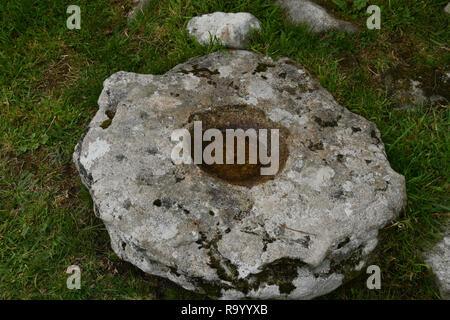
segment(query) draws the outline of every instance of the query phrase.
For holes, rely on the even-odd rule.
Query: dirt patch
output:
[[[51,206],[62,208],[74,208],[79,206],[82,197],[81,193],[83,188],[79,181],[79,176],[74,165],[71,161],[66,163],[59,163],[51,159],[52,152],[45,147],[42,147],[37,150],[32,152],[28,152],[18,155],[12,151],[7,152],[0,156],[0,160],[6,170],[4,173],[10,177],[20,177],[27,174],[39,183],[33,185],[33,192],[51,192],[52,196]],[[90,212],[86,212],[86,216],[77,216],[78,222],[82,224],[88,223]]]
[[[431,102],[429,98],[440,96],[450,101],[450,83],[445,70],[441,69],[437,69],[423,62],[419,53],[424,51],[423,44],[412,38],[405,35],[403,36],[396,36],[391,39],[391,46],[389,55],[392,59],[391,66],[380,77],[381,83],[388,91],[390,95],[394,95],[398,92],[409,92],[414,95],[414,89],[412,83],[416,83],[417,88],[423,96],[426,102]]]
[[[398,66],[388,70],[383,76],[385,84],[388,89],[390,94],[395,94],[396,91],[403,90],[410,90],[411,85],[409,80],[413,80],[421,83],[417,86],[423,91],[423,95],[427,98],[430,98],[434,96],[440,96],[450,101],[450,83],[445,73],[441,70],[434,70],[430,68],[423,67],[416,69],[406,68],[402,66]]]
[[[429,64],[425,63],[426,51],[431,49],[425,48],[423,43],[409,35],[403,34],[394,35],[387,33],[379,33],[377,42],[373,42],[367,46],[362,46],[360,42],[355,43],[356,54],[350,51],[342,51],[336,54],[339,72],[346,75],[346,79],[358,85],[357,81],[363,81],[373,88],[377,88],[381,92],[387,91],[388,95],[392,97],[398,106],[444,103],[450,100],[450,83],[447,70],[440,67],[436,68]],[[364,73],[355,77],[355,71],[363,69]],[[329,36],[325,34],[324,39]]]
[[[86,59],[82,59],[66,45],[62,41],[57,45],[61,50],[61,54],[56,58],[46,63],[47,66],[44,70],[41,78],[35,89],[48,94],[53,94],[63,88],[78,80],[80,71],[83,65],[87,64]]]

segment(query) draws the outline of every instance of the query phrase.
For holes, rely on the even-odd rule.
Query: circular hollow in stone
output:
[[[252,106],[244,105],[234,105],[232,106],[221,106],[210,108],[191,114],[189,118],[189,129],[191,136],[191,148],[192,158],[194,158],[194,138],[193,121],[201,121],[202,125],[202,136],[207,129],[217,129],[221,131],[223,138],[223,164],[207,164],[203,163],[198,166],[209,174],[232,184],[244,186],[250,186],[273,179],[276,175],[283,170],[288,154],[287,140],[289,132],[285,127],[268,119],[263,111]],[[245,137],[245,164],[238,164],[238,155],[237,138],[234,138],[234,155],[233,164],[226,164],[226,149],[229,142],[226,138],[226,129],[241,130],[255,129],[257,136],[257,144],[259,149],[259,129],[267,129],[267,142],[268,156],[270,156],[271,144],[271,130],[275,129],[279,130],[279,161],[277,173],[273,175],[261,175],[261,168],[270,166],[270,164],[262,164],[258,155],[256,164],[251,164],[249,160],[249,149],[250,137]],[[210,142],[204,141],[202,148],[202,152]]]

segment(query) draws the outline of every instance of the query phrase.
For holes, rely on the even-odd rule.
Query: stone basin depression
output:
[[[161,75],[145,75],[118,71],[106,80],[98,102],[99,109],[74,151],[74,161],[83,181],[92,196],[95,214],[103,221],[110,235],[112,247],[119,257],[135,265],[147,273],[167,278],[187,289],[206,294],[213,298],[310,299],[330,292],[354,276],[366,266],[372,257],[378,241],[378,231],[395,219],[406,203],[405,178],[393,171],[388,162],[379,131],[374,124],[342,107],[297,62],[284,58],[274,60],[248,51],[230,50],[192,59]],[[170,138],[175,129],[185,129],[192,133],[193,121],[203,121],[203,131],[209,128],[226,129],[279,129],[279,169],[275,175],[260,176],[261,163],[219,164],[174,163],[170,155],[176,143]]]

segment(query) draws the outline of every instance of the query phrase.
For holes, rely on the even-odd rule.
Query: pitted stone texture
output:
[[[287,17],[293,23],[310,25],[310,31],[315,32],[324,32],[332,30],[340,30],[352,33],[358,32],[358,28],[350,23],[335,18],[331,15],[322,7],[313,2],[306,0],[279,0],[275,1],[283,8],[286,9]]]
[[[192,59],[162,75],[145,75],[123,72],[115,73],[105,81],[99,100],[99,110],[91,122],[87,132],[75,148],[74,159],[82,178],[92,197],[96,215],[103,220],[110,235],[113,249],[121,258],[132,263],[148,273],[165,277],[188,289],[206,293],[213,297],[230,298],[274,298],[307,299],[329,293],[364,267],[378,241],[378,230],[393,220],[402,209],[406,201],[404,177],[392,171],[379,132],[374,124],[342,107],[300,66],[285,57],[276,61],[247,51],[229,51]],[[170,138],[173,130],[185,127],[191,114],[208,108],[229,105],[251,105],[263,111],[270,120],[281,124],[289,130],[288,144],[289,154],[284,169],[272,180],[251,187],[231,185],[208,174],[195,165],[174,165],[171,160],[171,151],[175,144]]]
[[[187,25],[188,34],[194,36],[199,43],[206,45],[212,40],[218,39],[225,47],[237,49],[244,49],[249,43],[252,31],[261,29],[261,23],[256,17],[249,13],[242,12],[238,13],[231,13],[215,12],[215,13],[203,15],[199,17],[195,17],[190,20]]]
[[[448,224],[445,231],[443,235],[443,239],[438,243],[434,247],[430,252],[426,253],[426,262],[430,265],[435,276],[438,287],[442,298],[446,300],[450,300],[450,224]]]

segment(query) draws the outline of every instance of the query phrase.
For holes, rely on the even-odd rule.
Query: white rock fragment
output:
[[[324,32],[332,30],[340,30],[352,33],[357,32],[358,28],[348,22],[342,21],[335,18],[331,15],[322,7],[313,2],[306,0],[277,0],[277,2],[282,8],[286,9],[287,17],[292,23],[309,25],[312,32]]]
[[[261,30],[261,23],[256,17],[249,13],[242,12],[238,13],[230,13],[216,12],[211,14],[208,14],[193,18],[188,22],[187,27],[188,34],[194,36],[198,42],[205,45],[209,44],[211,40],[219,39],[223,45],[229,48],[243,49],[248,45],[253,31]]]
[[[450,300],[450,223],[446,228],[446,229],[443,235],[443,239],[434,246],[430,251],[425,254],[426,262],[430,265],[435,276],[437,285],[441,294],[441,297],[446,300]]]

